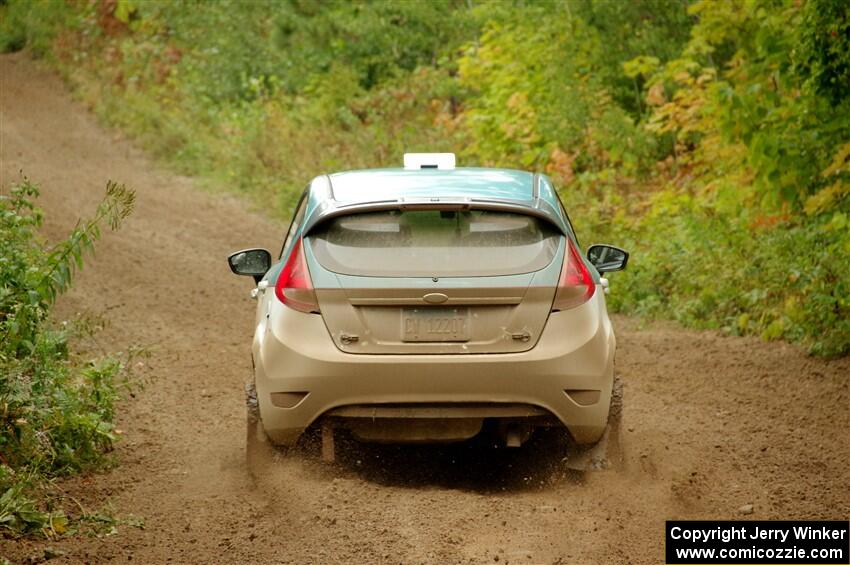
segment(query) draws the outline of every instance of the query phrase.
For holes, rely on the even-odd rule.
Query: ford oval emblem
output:
[[[438,304],[446,302],[448,300],[448,296],[442,293],[428,293],[423,296],[423,300],[428,303],[433,304]]]

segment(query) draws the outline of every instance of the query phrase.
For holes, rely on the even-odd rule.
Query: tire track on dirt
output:
[[[59,315],[104,311],[111,322],[100,341],[113,351],[133,343],[151,346],[154,355],[141,371],[151,382],[135,399],[123,404],[119,424],[126,436],[117,449],[122,464],[114,471],[68,481],[62,486],[92,509],[109,502],[118,514],[144,516],[145,530],[122,526],[114,536],[53,541],[48,544],[67,553],[55,562],[232,563],[657,563],[661,558],[665,518],[735,518],[738,506],[754,503],[754,518],[846,518],[850,512],[850,360],[826,361],[808,358],[797,347],[684,330],[672,324],[647,325],[618,316],[618,368],[625,386],[622,469],[583,474],[564,469],[557,443],[541,439],[517,451],[478,449],[467,446],[407,448],[343,445],[338,464],[328,468],[304,452],[284,458],[255,483],[245,473],[243,383],[249,376],[252,309],[247,282],[231,276],[223,258],[230,250],[251,244],[276,249],[284,228],[251,211],[240,198],[201,191],[191,180],[163,170],[116,133],[97,126],[92,116],[70,98],[60,80],[22,55],[0,57],[0,183],[5,191],[22,170],[42,186],[48,236],[59,236],[95,207],[109,178],[138,190],[138,209],[119,233],[107,233],[72,291],[59,302]],[[0,554],[18,563],[39,552],[46,542],[1,540]]]

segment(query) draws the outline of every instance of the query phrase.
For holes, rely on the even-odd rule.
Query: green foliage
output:
[[[803,7],[800,16],[800,24],[797,29],[795,46],[792,55],[797,75],[804,79],[805,89],[827,98],[834,107],[840,105],[850,97],[850,51],[847,47],[850,40],[850,3],[833,0],[808,0]]]
[[[54,40],[64,30],[72,28],[76,21],[76,14],[65,0],[32,0],[24,2],[12,2],[5,6],[0,3],[0,53],[19,51],[26,46],[34,53],[41,56],[51,55],[51,47]],[[51,14],[49,18],[42,17],[47,13]]]
[[[38,192],[36,186],[25,180],[12,188],[10,197],[0,200],[0,263],[3,267],[0,279],[0,332],[3,344],[0,348],[0,355],[22,357],[35,352],[42,322],[56,296],[66,290],[71,283],[74,268],[82,268],[84,253],[92,251],[95,240],[100,237],[100,224],[106,222],[114,231],[132,210],[136,193],[111,181],[107,183],[105,199],[99,206],[93,218],[84,223],[78,223],[68,238],[54,246],[45,257],[36,233],[42,222],[42,214],[32,203]]]
[[[299,91],[312,80],[311,75],[320,74],[327,80],[333,80],[335,74],[327,73],[336,65],[351,67],[361,88],[369,89],[422,66],[434,66],[470,33],[475,33],[476,24],[465,3],[457,0],[434,0],[427,2],[401,2],[382,0],[366,3],[335,0],[320,4],[295,0],[286,3],[274,17],[277,45],[281,54],[289,60],[284,81],[291,91]]]
[[[646,126],[653,132],[674,136],[674,174],[664,177],[631,220],[612,229],[636,249],[632,272],[625,276],[626,293],[617,297],[617,304],[624,310],[680,319],[685,324],[805,342],[816,355],[850,354],[848,292],[850,276],[845,259],[850,251],[847,223],[850,146],[850,106],[812,78],[811,65],[794,65],[794,56],[810,62],[814,53],[834,62],[832,55],[805,46],[798,52],[799,38],[811,35],[812,12],[791,2],[697,2],[690,10],[700,17],[681,56],[658,69],[648,82],[648,97],[656,95],[655,109]],[[815,2],[820,8],[840,19],[847,15],[847,3]],[[840,82],[841,65],[834,65],[829,72]],[[841,54],[850,49],[850,36],[843,37]],[[822,31],[835,43],[840,36],[829,33],[831,22]]]
[[[612,73],[623,79],[622,66],[626,59],[617,59],[613,71],[607,65],[613,55],[604,45],[603,29],[592,26],[577,16],[569,3],[534,4],[517,11],[510,10],[492,19],[474,45],[469,46],[459,62],[459,80],[472,94],[465,103],[464,122],[474,138],[466,156],[489,163],[529,168],[545,166],[551,162],[553,171],[568,180],[569,175],[558,169],[558,156],[562,153],[573,154],[571,165],[574,169],[597,170],[614,164],[633,174],[649,164],[655,148],[654,140],[636,125],[631,109],[617,104],[611,93],[623,97],[620,88],[608,88]],[[604,15],[612,10],[604,4],[576,3],[608,22]],[[627,90],[629,100],[634,103],[636,92],[630,80]]]
[[[398,164],[403,151],[456,151],[464,163],[543,170],[554,177],[584,238],[631,244],[635,256],[628,272],[615,275],[612,305],[625,311],[677,319],[686,324],[799,341],[819,355],[848,353],[846,261],[850,184],[850,6],[845,0],[649,0],[638,2],[583,0],[393,2],[388,0],[252,2],[117,2],[111,10],[85,2],[61,5],[10,0],[5,21],[20,22],[16,42],[51,56],[96,112],[182,171],[249,194],[264,210],[286,217],[305,180],[329,170]],[[13,27],[0,25],[0,38]]]
[[[801,225],[785,221],[773,226],[753,229],[745,222],[717,215],[691,197],[660,193],[653,205],[653,210],[627,233],[616,234],[617,239],[635,252],[628,276],[615,280],[611,300],[613,306],[623,311],[652,317],[673,318],[689,326],[719,329],[738,335],[755,334],[767,339],[781,338],[807,343],[813,353],[821,355],[847,355],[850,350],[850,275],[845,258],[850,254],[847,213],[840,213]]]
[[[38,512],[35,500],[27,493],[39,490],[44,479],[94,468],[103,464],[115,438],[113,424],[114,404],[124,386],[124,363],[113,356],[85,362],[77,361],[68,345],[69,338],[79,333],[72,324],[53,328],[47,321],[50,308],[57,296],[69,288],[74,270],[82,267],[84,255],[90,252],[103,223],[115,230],[132,211],[135,193],[113,182],[107,183],[106,196],[90,220],[79,223],[66,239],[48,248],[38,234],[43,215],[33,202],[38,194],[37,187],[25,179],[11,189],[9,196],[0,196],[0,529],[18,533],[49,529],[58,534],[66,526],[61,512]]]
[[[49,521],[49,514],[38,510],[34,501],[24,494],[25,483],[11,480],[12,469],[6,466],[0,466],[0,487],[12,485],[5,488],[0,488],[1,493],[0,498],[0,529],[4,529],[22,533],[41,530]]]
[[[688,0],[648,0],[625,2],[571,0],[569,4],[571,13],[588,24],[599,37],[600,47],[594,51],[592,70],[616,104],[636,118],[644,114],[646,109],[640,93],[650,72],[632,74],[621,72],[623,63],[638,57],[653,59],[657,62],[675,59],[688,39],[693,17],[688,14]]]
[[[703,23],[694,28],[694,36],[705,46],[731,41],[738,45],[738,50],[714,87],[715,98],[713,112],[718,118],[720,131],[731,141],[743,143],[748,149],[747,161],[755,174],[754,185],[766,205],[780,206],[784,203],[799,208],[808,196],[824,185],[819,173],[831,159],[837,145],[850,139],[850,105],[836,107],[814,90],[805,88],[800,76],[794,73],[791,55],[805,26],[801,12],[794,4],[789,3],[768,11],[769,4],[755,3],[739,7],[723,3],[701,3],[696,6],[704,19],[717,22],[716,26],[706,26],[705,36],[701,37]],[[737,21],[737,26],[721,27],[720,22]],[[844,39],[845,50],[850,44],[849,36]]]

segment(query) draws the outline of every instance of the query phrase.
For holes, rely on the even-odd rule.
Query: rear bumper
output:
[[[605,429],[611,397],[615,340],[601,292],[597,292],[589,302],[573,310],[551,314],[536,346],[523,353],[452,355],[360,355],[345,353],[336,348],[320,315],[299,313],[272,301],[270,315],[257,329],[253,346],[256,385],[261,416],[265,429],[275,443],[293,445],[306,427],[332,410],[347,406],[381,405],[472,404],[484,405],[521,404],[540,408],[553,415],[566,426],[576,442],[584,444],[598,441]],[[296,404],[285,409],[272,403],[272,393],[306,393],[276,397]],[[599,391],[598,395],[590,393],[568,395],[565,391]],[[472,417],[482,417],[480,409]]]

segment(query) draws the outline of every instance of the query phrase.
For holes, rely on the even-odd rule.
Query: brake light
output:
[[[292,251],[277,280],[275,287],[275,293],[278,299],[285,305],[298,311],[320,313],[316,295],[310,277],[303,249],[303,240],[299,239]]]
[[[589,272],[571,239],[567,238],[566,251],[557,289],[551,311],[559,311],[574,308],[586,302],[593,296],[596,286]]]

